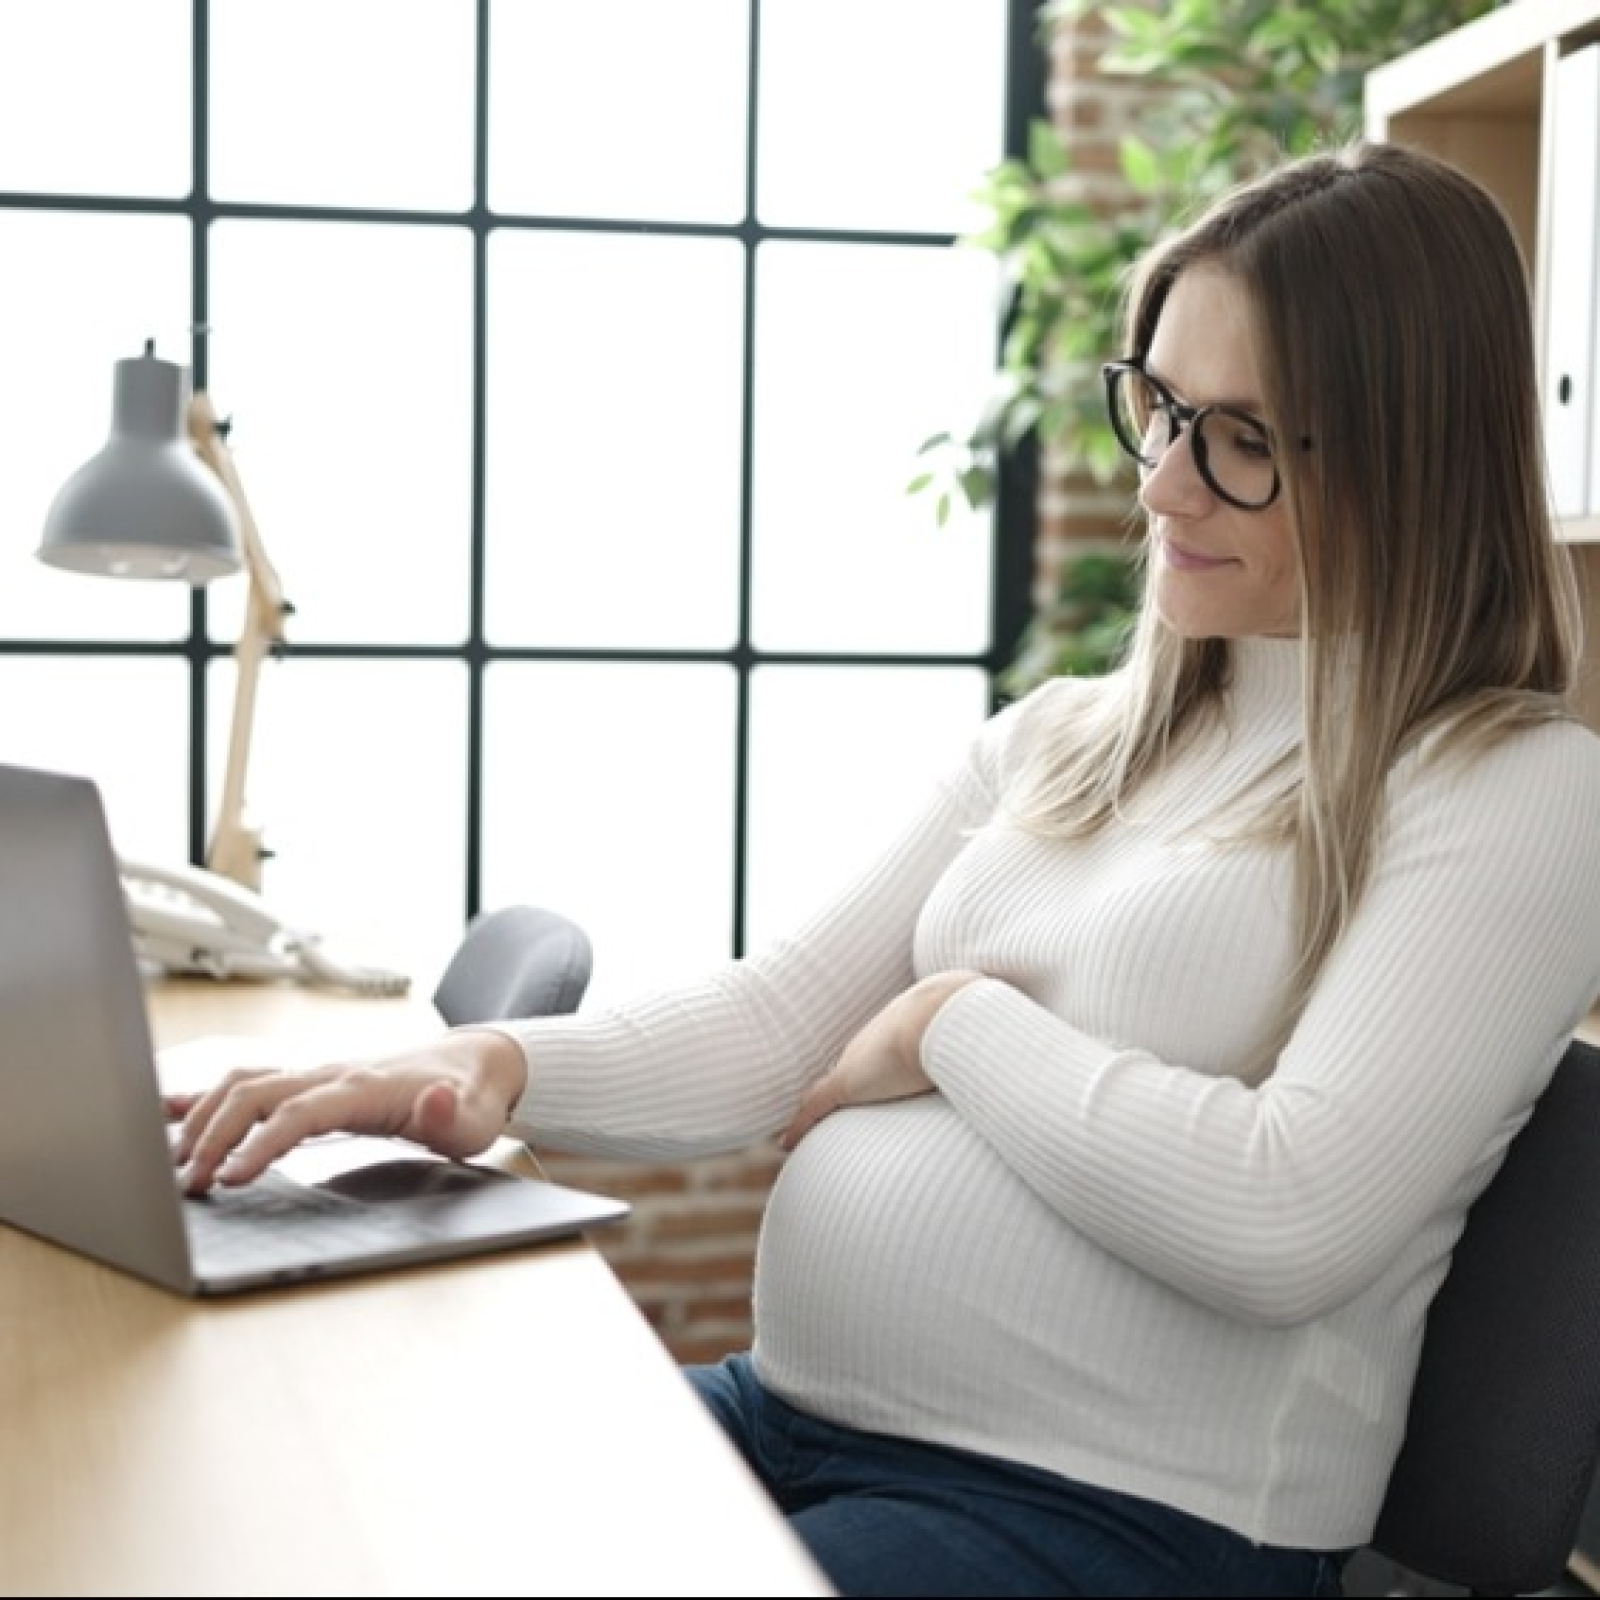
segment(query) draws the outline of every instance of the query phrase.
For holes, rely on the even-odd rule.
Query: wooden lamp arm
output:
[[[208,395],[198,390],[191,398],[188,414],[189,432],[196,451],[221,481],[235,509],[249,583],[246,614],[234,651],[236,682],[228,755],[220,805],[207,852],[206,866],[255,891],[261,888],[261,864],[266,854],[260,830],[245,823],[246,791],[259,673],[263,661],[284,643],[284,623],[293,609],[284,596],[279,576],[266,553],[225,436]]]

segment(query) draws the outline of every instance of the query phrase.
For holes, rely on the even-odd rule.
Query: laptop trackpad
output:
[[[317,1187],[342,1197],[366,1203],[381,1203],[430,1197],[444,1198],[480,1190],[486,1183],[522,1181],[507,1173],[419,1157],[390,1159],[354,1167],[322,1181]]]

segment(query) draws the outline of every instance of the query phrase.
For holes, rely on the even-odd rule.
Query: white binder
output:
[[[1561,518],[1583,517],[1600,508],[1600,469],[1591,470],[1590,461],[1600,440],[1600,408],[1595,405],[1594,390],[1600,320],[1597,316],[1597,226],[1600,222],[1600,44],[1590,44],[1559,59],[1553,81],[1553,134],[1548,244],[1547,317],[1543,369],[1543,413],[1554,509]]]

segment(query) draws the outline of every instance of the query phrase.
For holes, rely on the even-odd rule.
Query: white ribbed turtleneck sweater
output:
[[[794,1405],[849,1425],[982,1451],[1171,1504],[1267,1543],[1337,1550],[1367,1541],[1397,1447],[1424,1315],[1468,1205],[1486,1182],[1600,983],[1600,740],[1574,724],[1545,725],[1466,763],[1406,761],[1391,779],[1386,833],[1371,886],[1275,1069],[1257,1085],[1243,1081],[1287,976],[1292,940],[1288,856],[1268,846],[1209,843],[1197,825],[1300,739],[1299,644],[1260,640],[1238,645],[1228,721],[1184,751],[1117,825],[1081,842],[1045,842],[988,824],[1019,717],[1003,712],[982,731],[968,760],[879,863],[797,937],[693,986],[592,1015],[507,1026],[524,1045],[530,1076],[512,1131],[558,1148],[659,1161],[737,1147],[780,1130],[803,1089],[872,1015],[919,976],[955,968],[985,973],[941,1009],[922,1045],[935,1095],[833,1113],[804,1139],[779,1174],[762,1231],[755,1292],[756,1360],[763,1380]],[[1095,694],[1093,681],[1065,681],[1041,693]]]

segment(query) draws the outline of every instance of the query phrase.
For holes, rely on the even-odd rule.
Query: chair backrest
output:
[[[593,956],[590,940],[578,925],[557,911],[529,905],[513,905],[482,913],[474,918],[440,977],[432,1001],[444,1020],[452,1026],[514,1018],[564,1014],[578,1009],[592,974]]]
[[[1553,1587],[1563,1574],[1600,1458],[1600,1049],[1575,1040],[1506,1156],[1503,1165],[1472,1209],[1428,1318],[1404,1444],[1391,1477],[1372,1547],[1415,1573],[1481,1594],[1526,1595]]]

